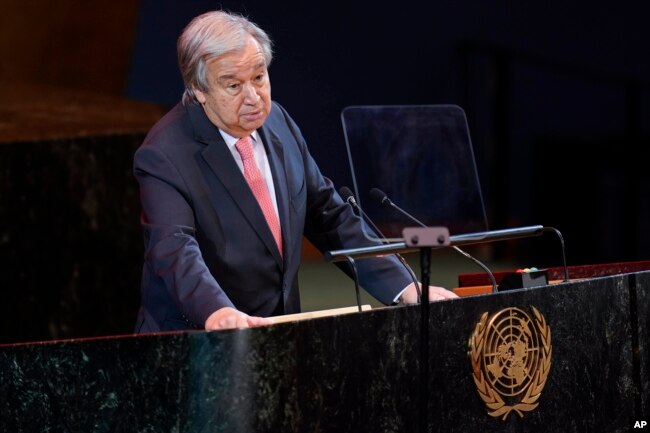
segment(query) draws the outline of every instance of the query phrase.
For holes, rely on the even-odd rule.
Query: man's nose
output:
[[[244,98],[245,103],[252,104],[253,104],[257,103],[260,98],[259,94],[257,93],[257,89],[252,83],[248,82],[244,84]]]

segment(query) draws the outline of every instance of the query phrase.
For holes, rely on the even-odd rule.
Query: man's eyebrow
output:
[[[217,76],[217,81],[222,81],[226,80],[237,79],[236,74],[225,74],[218,77]],[[252,69],[256,70],[262,68],[266,68],[266,63],[265,61],[261,61],[256,65],[252,68]]]
[[[235,79],[235,75],[233,74],[224,74],[226,75],[222,75],[218,77],[217,76],[217,81],[222,81],[226,80]]]

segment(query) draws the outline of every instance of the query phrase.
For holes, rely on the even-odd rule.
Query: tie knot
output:
[[[236,142],[236,148],[242,158],[242,160],[246,160],[253,157],[253,151],[252,140],[250,136],[245,136],[247,137],[243,137]]]

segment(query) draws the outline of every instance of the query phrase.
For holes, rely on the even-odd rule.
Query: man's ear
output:
[[[205,94],[201,91],[196,88],[197,87],[192,86],[192,89],[197,101],[201,104],[205,104],[205,103],[207,99]]]

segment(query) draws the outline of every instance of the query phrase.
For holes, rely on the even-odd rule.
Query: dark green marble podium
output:
[[[176,333],[142,336],[129,336],[0,346],[0,432],[417,432],[421,402],[428,404],[428,431],[438,432],[627,432],[636,420],[648,420],[650,413],[650,272],[644,271],[473,297],[430,304],[429,395],[421,401],[419,394],[419,306],[384,308],[354,314],[301,321],[248,330]],[[538,406],[521,417],[513,413],[504,420],[490,416],[477,392],[468,355],[468,340],[481,314],[509,307],[527,308],[531,305],[542,312],[552,333],[552,363]]]
[[[3,290],[0,306],[0,343],[85,337],[131,332],[138,309],[143,250],[142,233],[139,221],[140,206],[137,184],[132,172],[132,156],[149,129],[164,113],[163,107],[92,92],[4,81],[0,80],[0,286]]]

